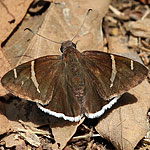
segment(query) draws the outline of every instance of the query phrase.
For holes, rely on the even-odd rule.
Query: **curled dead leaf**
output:
[[[146,118],[148,110],[150,106],[150,94],[149,92],[150,86],[146,79],[141,84],[134,88],[129,91],[129,93],[123,95],[122,97],[115,106],[114,106],[112,111],[108,114],[103,116],[102,118],[96,127],[97,132],[103,137],[108,140],[112,142],[117,149],[129,150],[133,150],[134,148],[137,144],[146,134],[148,130],[147,125],[147,118]]]

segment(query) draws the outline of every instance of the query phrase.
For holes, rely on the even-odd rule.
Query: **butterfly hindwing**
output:
[[[79,121],[81,119],[82,115],[82,113],[80,105],[78,102],[77,97],[75,97],[73,91],[72,93],[72,88],[68,85],[65,78],[65,73],[64,75],[63,70],[57,77],[57,79],[55,81],[55,85],[53,93],[53,95],[50,102],[46,105],[44,107],[40,109],[51,115],[53,115],[59,118],[64,118],[65,120],[74,121]],[[55,112],[57,113],[54,113]]]

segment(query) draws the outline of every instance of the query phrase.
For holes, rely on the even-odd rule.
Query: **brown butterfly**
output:
[[[43,111],[51,115],[71,121],[78,121],[84,116],[91,118],[95,118],[100,116],[109,108],[113,105],[122,94],[139,84],[147,77],[148,71],[145,66],[131,59],[116,55],[108,53],[96,51],[85,51],[81,53],[76,49],[76,45],[71,41],[66,41],[62,43],[61,48],[62,56],[56,55],[51,55],[38,58],[28,62],[22,64],[11,70],[3,76],[2,81],[2,85],[13,94],[21,98],[29,100],[37,103],[38,107]]]

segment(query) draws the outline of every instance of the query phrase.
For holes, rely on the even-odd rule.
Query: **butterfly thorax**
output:
[[[83,97],[85,94],[85,82],[84,71],[82,67],[83,67],[81,62],[82,60],[81,53],[77,50],[76,49],[73,45],[73,43],[69,43],[72,41],[67,41],[68,47],[63,47],[64,49],[63,56],[64,68],[65,80],[68,87],[71,88],[72,91],[75,97],[77,97],[78,100],[82,101]]]

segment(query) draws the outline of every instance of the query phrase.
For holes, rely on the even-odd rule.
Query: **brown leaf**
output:
[[[5,113],[5,107],[4,102],[3,104],[0,100],[0,135],[1,135],[8,132],[10,128],[10,123],[6,116],[4,115]]]
[[[37,30],[42,23],[45,15],[44,12],[42,15],[38,16],[36,16],[32,17],[27,15],[24,19],[21,25],[18,30],[14,33],[13,34],[10,38],[5,44],[2,49],[4,54],[5,54],[6,60],[7,58],[9,62],[11,66],[11,67],[15,67],[20,58],[24,55],[24,57],[29,57],[30,59],[34,59],[27,54],[26,56],[24,53],[26,50],[30,41],[34,35],[26,31],[23,30],[26,28],[31,28],[35,31],[37,31]]]
[[[20,136],[22,140],[23,139],[29,143],[31,143],[29,144],[35,147],[39,147],[41,145],[40,141],[40,137],[39,139],[38,135],[43,135],[50,138],[49,134],[51,134],[47,131],[45,131],[41,129],[41,130],[34,127],[34,124],[30,122],[26,122],[19,120],[19,122],[13,122],[12,120],[11,125],[13,129],[13,131],[17,132],[19,134],[19,138]],[[31,121],[30,119],[29,121]]]
[[[9,119],[8,121],[7,117],[0,113],[0,135],[1,135],[8,132],[10,128]]]
[[[29,6],[33,1],[34,0],[25,0],[27,1],[21,0],[23,1],[19,0],[2,0],[4,1],[0,1],[0,19],[1,17],[0,24],[1,25],[0,32],[1,37],[0,39],[0,43],[4,41],[11,33],[14,29],[21,21],[25,15]]]
[[[141,139],[145,136],[148,129],[147,128],[147,122],[146,115],[147,117],[147,112],[150,106],[150,95],[149,91],[150,87],[149,83],[146,80],[136,87],[130,90],[129,93],[123,95],[122,97],[115,106],[111,112],[104,115],[97,126],[96,125],[96,130],[98,131],[101,136],[111,141],[117,149],[130,150],[134,149],[134,148]]]
[[[10,128],[10,123],[6,116],[0,111],[0,135],[1,135],[8,132]],[[1,108],[3,104],[0,102],[0,106]]]
[[[1,67],[0,76],[0,81],[2,77],[8,70],[12,69],[11,68],[7,60],[3,54],[1,50],[0,53],[0,69]],[[0,82],[0,96],[4,95],[9,92],[5,91],[7,90],[3,88]]]
[[[67,142],[69,141],[76,131],[78,126],[84,121],[84,117],[79,123],[69,123],[72,125],[65,126],[61,125],[61,127],[56,127],[52,128],[52,132],[54,136],[54,138],[56,142],[53,146],[52,144],[53,149],[58,149],[58,142],[60,146],[59,148],[62,149],[66,146]]]

